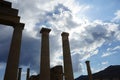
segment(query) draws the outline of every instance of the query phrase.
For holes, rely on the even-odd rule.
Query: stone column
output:
[[[17,24],[14,26],[14,30],[11,43],[10,49],[7,62],[5,73],[4,78],[4,80],[16,80],[17,79],[17,75],[19,62],[19,57],[20,53],[21,43],[22,31],[24,27],[24,24]]]
[[[50,65],[49,52],[49,33],[51,30],[46,28],[42,28],[40,32],[42,36],[41,39],[41,58],[40,71],[40,80],[50,80]]]
[[[86,62],[87,69],[89,80],[92,80],[92,75],[90,65],[90,61],[86,61],[85,64]]]
[[[61,34],[62,38],[62,42],[63,52],[64,66],[64,70],[65,80],[74,80],[73,73],[72,65],[70,52],[69,39],[68,40],[69,33],[64,32]]]
[[[29,80],[30,74],[30,69],[28,67],[27,72],[26,80]]]
[[[19,68],[18,75],[18,80],[21,80],[21,74],[22,68]]]

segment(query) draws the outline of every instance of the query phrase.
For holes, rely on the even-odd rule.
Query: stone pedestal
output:
[[[50,80],[50,61],[49,56],[50,58],[49,53],[49,33],[51,30],[46,28],[42,28],[40,32],[42,36],[41,39],[41,57],[40,70],[40,80]]]
[[[5,72],[4,80],[16,80],[17,78],[17,74],[19,62],[19,58],[21,46],[21,43],[22,31],[24,27],[25,26],[21,24],[17,24],[14,26],[14,30],[12,39],[9,53],[8,57],[7,64]]]
[[[85,62],[86,64],[88,74],[89,80],[92,80],[92,75],[90,66],[90,62],[88,61]]]
[[[73,72],[72,65],[70,52],[69,39],[68,38],[69,34],[65,32],[64,32],[60,35],[62,36],[62,40],[63,52],[64,66],[64,70],[65,80],[74,80],[73,76]]]

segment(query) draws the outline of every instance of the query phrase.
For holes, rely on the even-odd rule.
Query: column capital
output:
[[[18,68],[21,69],[23,68]]]
[[[86,61],[85,62],[85,63],[89,63],[91,61],[88,60]]]
[[[47,28],[42,28],[40,31],[40,33],[45,33],[43,32],[48,33],[52,30]]]
[[[18,29],[23,30],[25,25],[24,23],[16,23],[18,24],[14,24],[13,28],[15,29],[18,28],[16,29],[20,28]]]
[[[69,36],[69,33],[65,32],[63,32],[62,31],[61,36]]]

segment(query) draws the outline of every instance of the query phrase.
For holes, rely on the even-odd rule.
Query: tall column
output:
[[[29,80],[30,74],[30,69],[28,67],[27,72],[26,80]]]
[[[21,43],[22,31],[24,27],[24,24],[17,24],[14,26],[14,30],[11,43],[10,49],[7,62],[5,73],[4,78],[4,80],[16,80],[17,78],[17,74],[19,62],[19,57],[20,53]]]
[[[46,28],[42,28],[40,32],[42,34],[41,43],[41,58],[40,71],[40,80],[50,80],[50,65],[49,52],[49,33],[51,30]]]
[[[92,75],[90,66],[90,62],[88,61],[84,62],[86,63],[87,69],[89,80],[92,80]]]
[[[19,68],[18,75],[18,80],[21,80],[21,74],[22,68]]]
[[[68,40],[69,33],[64,32],[61,34],[62,38],[62,42],[63,52],[64,66],[64,70],[65,80],[74,80],[73,73],[72,65],[70,52],[69,39]]]

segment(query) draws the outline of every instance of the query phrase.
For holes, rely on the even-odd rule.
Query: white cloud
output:
[[[113,20],[113,21],[117,21],[120,20],[120,10],[118,10],[114,13],[115,17]]]
[[[110,52],[112,53],[109,52],[107,53],[103,53],[101,57],[106,57],[114,54],[114,52]]]
[[[117,46],[113,48],[113,50],[117,50],[120,49],[120,46]]]
[[[104,61],[106,62],[102,62],[101,64],[104,65],[108,64],[108,61]]]
[[[120,48],[120,46],[115,46],[117,47],[109,48],[108,47],[107,51],[112,51],[119,50]]]
[[[24,54],[21,56],[25,58],[20,60],[22,60],[26,63],[29,62],[28,64],[32,63],[31,64],[31,66],[38,66],[33,68],[38,68],[39,66],[39,57],[40,56],[36,55],[40,53],[39,47],[41,47],[37,44],[40,44],[39,41],[40,38],[39,31],[41,27],[47,27],[52,29],[51,33],[50,34],[50,48],[51,57],[50,55],[51,62],[51,66],[59,65],[63,65],[61,57],[62,55],[62,49],[61,51],[62,43],[61,36],[61,32],[65,31],[70,33],[70,34],[69,38],[70,42],[72,57],[76,57],[77,54],[77,59],[73,59],[74,62],[73,63],[78,65],[73,67],[76,72],[79,68],[80,70],[80,64],[76,63],[77,62],[83,61],[91,57],[91,56],[96,55],[99,53],[99,49],[98,48],[102,46],[104,43],[115,40],[120,40],[120,32],[119,25],[115,23],[108,22],[104,22],[101,20],[90,21],[84,14],[85,12],[91,8],[91,6],[89,5],[84,5],[76,3],[74,0],[28,0],[20,1],[22,0],[13,0],[14,4],[13,5],[14,8],[18,8],[19,10],[19,14],[21,17],[21,22],[25,23],[25,29],[23,35],[23,41],[24,43],[22,52],[27,54]],[[115,13],[116,17],[113,19],[116,20],[120,19],[119,12],[120,14],[120,11],[119,11]],[[100,57],[105,57],[113,54],[111,53],[105,53]],[[29,59],[27,58],[31,58],[31,62],[25,60],[25,59]],[[31,55],[26,58],[25,57],[27,55],[28,54],[26,53],[30,53],[28,55]],[[36,65],[32,65],[34,62],[35,64]],[[24,46],[26,47],[24,50]],[[30,49],[27,48],[30,47]],[[33,53],[34,55],[34,57],[33,57]],[[32,56],[33,58],[35,59],[32,59]],[[7,0],[10,1],[12,0]]]
[[[107,48],[106,52],[105,52],[101,55],[102,59],[104,57],[110,56],[114,54],[118,53],[117,50],[120,50],[120,46],[114,46],[116,47]]]
[[[6,64],[4,63],[0,63],[0,68],[1,70],[4,69]]]

